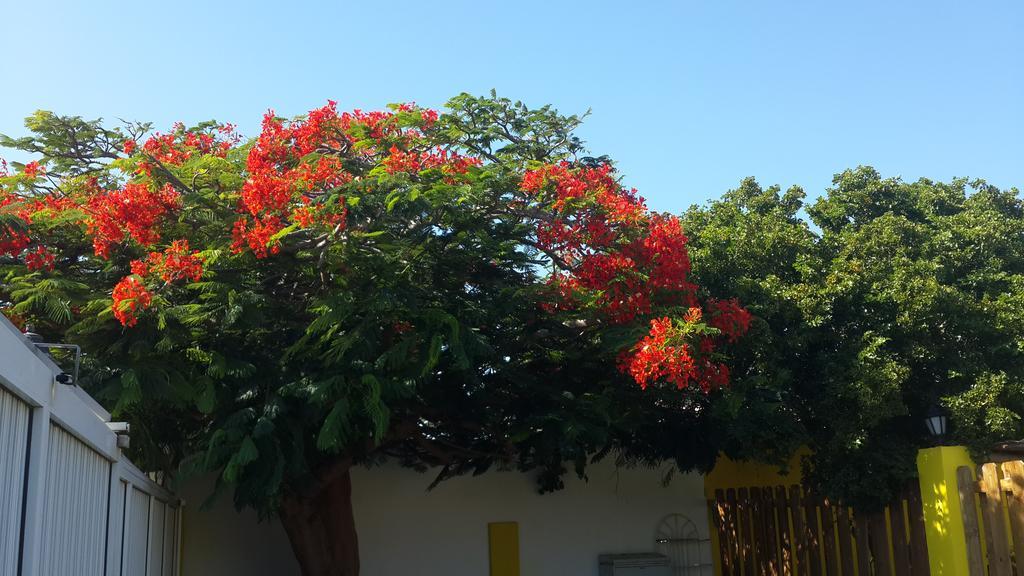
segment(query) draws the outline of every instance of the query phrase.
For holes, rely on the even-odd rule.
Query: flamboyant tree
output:
[[[359,567],[349,468],[390,456],[413,468],[438,467],[436,479],[503,466],[537,471],[542,490],[556,488],[569,465],[582,475],[589,460],[612,452],[628,463],[674,460],[681,469],[709,467],[717,451],[710,441],[709,395],[730,382],[725,353],[747,330],[752,317],[733,299],[714,299],[691,281],[687,239],[678,218],[651,212],[635,191],[622,186],[608,160],[588,157],[573,132],[580,119],[499,99],[461,95],[441,113],[405,104],[380,112],[339,112],[333,102],[293,121],[266,114],[258,138],[243,141],[231,125],[212,122],[155,133],[142,124],[118,127],[40,112],[26,122],[32,135],[0,144],[32,154],[33,161],[6,167],[0,181],[0,298],[6,314],[55,340],[78,342],[86,352],[83,383],[133,423],[140,462],[170,475],[215,470],[219,488],[232,490],[236,504],[280,517],[305,575],[357,574]]]

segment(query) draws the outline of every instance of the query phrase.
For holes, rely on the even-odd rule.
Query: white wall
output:
[[[213,487],[213,481],[208,479],[185,485],[179,494],[185,503],[182,509],[182,576],[252,576],[256,575],[297,576],[301,573],[293,558],[288,539],[277,521],[258,523],[255,513],[249,510],[236,513],[229,494],[222,495],[208,511],[203,506]]]
[[[668,487],[662,487],[660,470],[617,470],[608,462],[589,468],[589,483],[567,476],[565,490],[538,496],[530,476],[512,472],[495,472],[450,480],[429,492],[425,491],[433,476],[390,466],[356,470],[353,474],[353,494],[364,576],[485,576],[488,572],[487,523],[501,521],[519,522],[522,576],[597,575],[597,554],[653,551],[655,524],[667,513],[682,513],[691,518],[703,537],[707,536],[707,518],[700,475],[676,475]],[[298,575],[284,531],[275,523],[256,524],[253,513],[235,514],[227,495],[209,513],[198,510],[210,484],[201,482],[186,489],[183,576],[253,574]]]

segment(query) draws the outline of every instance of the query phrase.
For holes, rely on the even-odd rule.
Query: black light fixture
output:
[[[929,409],[926,416],[925,423],[931,435],[937,439],[941,439],[946,435],[948,419],[946,413],[940,405],[934,403]]]

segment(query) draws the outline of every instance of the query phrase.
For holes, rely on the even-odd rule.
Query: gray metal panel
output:
[[[165,529],[165,519],[166,503],[154,498],[152,506],[152,514],[150,520],[150,536],[151,544],[149,552],[149,576],[162,576]]]
[[[163,563],[161,576],[175,576],[176,551],[178,507],[169,504],[166,509],[166,513],[164,527],[164,540]]]
[[[59,426],[51,423],[47,460],[42,541],[46,547],[41,560],[41,575],[46,576],[63,576],[69,574],[85,576],[103,576],[107,535],[110,462]]]
[[[146,576],[149,543],[150,509],[151,495],[133,487],[129,496],[129,516],[127,523],[125,538],[125,544],[126,560],[122,576]]]
[[[26,468],[26,455],[28,446],[30,406],[0,387],[0,574],[16,574],[18,567],[18,560],[21,543],[21,526]]]

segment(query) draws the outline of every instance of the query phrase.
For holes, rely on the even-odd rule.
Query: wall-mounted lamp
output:
[[[946,435],[948,419],[945,410],[937,404],[930,406],[925,419],[925,423],[930,434],[939,441]]]

